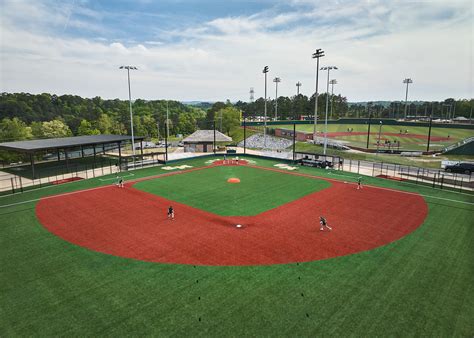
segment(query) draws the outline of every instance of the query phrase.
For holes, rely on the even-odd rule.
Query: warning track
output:
[[[265,265],[312,261],[347,255],[372,249],[402,238],[413,231],[422,224],[428,213],[428,207],[420,195],[368,187],[357,191],[353,185],[331,180],[332,186],[258,215],[245,217],[226,217],[217,215],[135,189],[130,182],[123,190],[114,186],[39,200],[36,209],[37,217],[45,228],[66,241],[106,254],[152,262],[200,265]],[[334,229],[330,232],[319,232],[318,217],[323,214]],[[171,202],[176,212],[176,221],[167,220],[166,211]],[[236,223],[244,225],[241,229],[235,228]]]

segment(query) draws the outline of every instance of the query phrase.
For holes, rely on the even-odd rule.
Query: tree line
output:
[[[46,138],[104,134],[131,135],[129,103],[127,100],[105,100],[99,97],[90,99],[72,95],[57,96],[51,94],[3,93],[0,97],[0,142],[4,142]],[[232,129],[239,126],[241,112],[229,102],[216,102],[206,110],[199,107],[189,106],[177,101],[136,99],[132,104],[134,134],[142,136],[148,139],[164,139],[166,131],[166,122],[167,110],[169,118],[168,122],[170,135],[188,135],[199,129],[212,129],[215,124],[217,129],[225,133],[229,134]],[[20,159],[20,155],[0,151],[0,160],[13,161]]]
[[[321,117],[326,111],[326,101],[328,97],[328,116],[330,119],[347,118],[365,118],[370,116],[380,118],[405,118],[405,101],[379,102],[348,103],[347,98],[340,94],[327,96],[326,92],[318,95],[318,111]],[[449,119],[462,116],[468,119],[472,117],[472,110],[474,106],[474,99],[462,99],[456,100],[452,98],[448,98],[443,101],[418,102],[408,102],[406,109],[408,118],[430,117],[430,115],[434,118]],[[267,100],[267,118],[274,118],[277,110],[277,120],[298,120],[314,116],[315,104],[315,94],[310,97],[301,94],[290,97],[278,96],[278,100],[272,99]],[[263,116],[265,101],[262,96],[253,102],[247,102],[239,101],[235,103],[235,106],[242,110],[245,116],[251,118],[258,116]]]
[[[60,137],[78,135],[109,134],[115,134],[119,135],[130,134],[130,121],[129,102],[125,100],[105,100],[99,97],[90,99],[72,95],[64,95],[60,96],[43,93],[38,95],[24,93],[2,93],[0,97],[0,119],[3,124],[18,126],[24,124],[31,129],[26,131],[30,138],[37,138]],[[151,138],[159,137],[164,135],[166,122],[166,111],[169,110],[169,129],[171,134],[190,134],[196,129],[199,120],[205,119],[206,113],[202,109],[185,105],[177,101],[158,100],[148,101],[138,99],[133,102],[134,129],[135,134]],[[15,135],[8,136],[0,134],[0,141],[16,141]],[[13,118],[18,120],[13,122]],[[6,129],[4,125],[1,129]]]
[[[75,95],[65,95],[59,96],[45,93],[36,95],[25,93],[1,93],[0,98],[0,142],[40,138],[46,138],[100,134],[130,134],[130,122],[129,101],[116,99],[106,100],[99,97],[85,98]],[[198,129],[212,129],[215,122],[217,129],[228,134],[233,128],[238,127],[242,116],[247,117],[263,116],[265,101],[262,97],[252,102],[237,101],[234,105],[230,102],[200,103],[194,106],[175,101],[138,99],[133,102],[134,122],[134,134],[151,138],[163,138],[166,130],[166,112],[169,112],[169,129],[171,135],[181,134],[188,135]],[[325,92],[318,96],[318,111],[323,114],[326,108],[326,101],[328,97],[330,118],[355,117],[402,118],[405,113],[405,102],[374,102],[351,104],[347,102],[347,98],[339,94],[327,97]],[[407,116],[412,117],[432,116],[436,118],[445,118],[461,116],[468,118],[472,115],[473,100],[455,100],[450,98],[439,102],[410,102],[407,107]],[[267,100],[267,116],[273,119],[278,103],[278,120],[309,118],[314,114],[314,95],[310,97],[300,94],[290,97],[279,96],[278,100]]]
[[[275,118],[275,114],[278,120],[299,120],[305,117],[314,115],[315,103],[315,94],[309,97],[302,94],[289,97],[281,96],[276,99],[271,99],[267,100],[267,118]],[[329,118],[338,118],[347,116],[349,106],[346,98],[340,94],[327,96],[326,92],[318,95],[318,112],[325,112],[326,108],[326,100],[329,99],[328,114],[331,115],[331,105],[332,107],[332,116]],[[235,103],[235,106],[243,111],[246,117],[250,117],[263,116],[265,107],[265,101],[262,96],[253,102],[247,102],[239,101]]]
[[[435,119],[443,119],[447,120],[458,117],[463,117],[468,119],[472,118],[472,111],[474,107],[474,99],[464,99],[456,100],[452,98],[448,98],[443,101],[408,102],[406,106],[404,101],[395,101],[383,103],[377,102],[368,102],[364,103],[350,104],[348,110],[347,117],[356,118],[361,117],[393,118],[405,118],[405,108],[407,118],[413,119],[416,118],[431,117]]]

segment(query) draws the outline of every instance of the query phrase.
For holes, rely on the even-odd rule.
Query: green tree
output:
[[[158,134],[157,129],[157,125],[156,121],[154,117],[150,115],[144,115],[142,118],[142,123],[143,131],[146,133],[142,136],[145,136],[149,138],[153,137],[157,137]]]
[[[112,125],[111,132],[114,135],[125,135],[127,134],[127,130],[124,124],[118,121],[114,121]]]
[[[43,138],[44,136],[43,131],[43,127],[41,122],[32,122],[30,126],[34,138]]]
[[[0,142],[17,141],[25,140],[33,137],[32,132],[30,127],[28,127],[26,123],[15,117],[14,119],[4,118],[0,123]],[[16,162],[24,157],[17,153],[5,151],[0,151],[0,160],[7,163]]]
[[[219,110],[216,114],[216,118],[219,117],[222,113],[222,132],[229,134],[230,130],[240,126],[240,118],[241,114],[240,110],[237,109],[229,106]]]
[[[227,106],[225,103],[221,102],[215,102],[212,106],[207,112],[207,117],[206,115],[207,121],[211,121],[215,120],[216,116],[216,113],[220,111],[222,109],[226,108]]]
[[[54,120],[42,123],[42,128],[43,136],[47,138],[54,138],[72,136],[72,133],[70,129],[67,124],[66,125],[63,121],[56,119]]]
[[[17,141],[24,140],[32,138],[32,132],[31,128],[27,126],[27,124],[18,118],[15,117],[11,119],[5,117],[0,123],[0,141],[4,142],[13,141]]]
[[[193,133],[195,131],[196,121],[192,115],[190,114],[184,113],[179,115],[178,124],[177,126],[178,132],[185,135]]]
[[[146,129],[145,129],[140,116],[134,115],[133,120],[134,135],[137,136],[146,136]],[[129,128],[129,135],[131,135],[131,130],[131,126],[127,126]]]
[[[104,113],[102,113],[96,123],[96,126],[98,130],[99,130],[101,134],[109,134],[112,132],[113,122],[114,122],[112,118],[108,115]]]
[[[97,129],[93,128],[91,123],[90,122],[86,120],[82,120],[78,128],[78,135],[99,135],[100,133],[101,132]]]

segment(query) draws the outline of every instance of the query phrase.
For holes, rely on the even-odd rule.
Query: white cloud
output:
[[[91,97],[99,95],[106,98],[127,97],[126,76],[117,68],[124,64],[136,65],[139,70],[132,73],[132,95],[146,99],[169,98],[185,100],[201,99],[206,100],[247,100],[249,87],[254,87],[257,97],[263,95],[263,77],[261,70],[265,64],[270,66],[270,78],[277,76],[282,78],[279,88],[279,95],[293,95],[296,91],[295,83],[301,80],[303,94],[310,95],[314,92],[315,61],[310,58],[316,48],[323,48],[327,53],[320,63],[337,65],[340,69],[332,74],[339,80],[335,90],[348,97],[349,101],[389,99],[398,100],[403,98],[402,79],[408,76],[415,80],[410,92],[413,99],[443,99],[447,97],[473,97],[472,5],[465,2],[444,3],[440,2],[320,2],[306,1],[304,8],[299,1],[294,3],[295,10],[283,13],[270,10],[249,16],[225,17],[165,33],[177,40],[165,40],[136,42],[106,39],[101,35],[89,40],[78,38],[64,38],[50,30],[48,20],[55,26],[61,27],[67,23],[67,9],[50,14],[40,3],[6,2],[6,10],[20,11],[17,17],[2,15],[0,91],[50,92],[59,94],[68,93]],[[102,15],[80,6],[82,15],[86,17],[98,17]],[[23,27],[16,22],[20,16],[33,23],[31,27]],[[76,21],[73,15],[68,23],[80,27],[88,25],[88,21]],[[325,87],[325,76],[321,76],[320,91]],[[269,95],[274,96],[274,86],[269,86]],[[92,30],[103,31],[105,27],[95,26]]]

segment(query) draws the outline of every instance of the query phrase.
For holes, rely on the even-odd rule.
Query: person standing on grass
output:
[[[171,205],[168,209],[167,218],[173,220],[174,220],[174,210],[172,206]]]
[[[325,217],[321,216],[320,217],[320,231],[323,231],[325,227],[326,228],[330,231],[333,229],[328,225],[326,218],[325,220]]]
[[[362,177],[359,177],[357,180],[357,190],[362,189],[362,187],[361,183]]]

